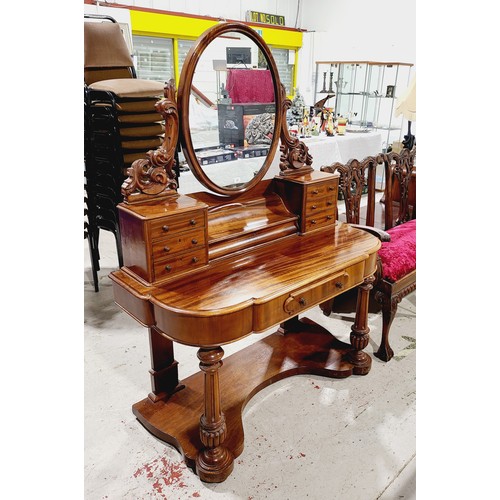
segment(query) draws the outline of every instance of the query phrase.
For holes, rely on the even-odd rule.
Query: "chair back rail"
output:
[[[415,163],[416,153],[416,146],[411,151],[407,149],[403,149],[400,153],[391,153],[380,155],[385,165],[386,182],[385,195],[385,230],[390,228],[416,218],[416,167]],[[398,210],[397,217],[394,219],[394,212],[395,204]]]
[[[345,164],[338,162],[321,167],[321,171],[333,173],[339,173],[339,190],[345,202],[345,218],[347,223],[356,224],[363,223],[368,226],[386,230],[416,217],[416,203],[415,199],[416,171],[415,163],[416,147],[411,151],[404,149],[399,153],[392,152],[367,157],[362,160],[352,159]],[[378,215],[376,201],[376,177],[377,165],[384,165],[385,176],[386,180],[383,199],[384,207],[382,215]],[[365,221],[361,220],[362,209],[361,205],[363,194],[367,194],[366,212]],[[395,218],[395,207],[398,211]],[[383,227],[378,226],[379,222]]]

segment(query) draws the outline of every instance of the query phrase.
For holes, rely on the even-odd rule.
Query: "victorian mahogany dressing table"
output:
[[[122,188],[125,200],[119,206],[124,266],[111,274],[116,303],[149,330],[152,392],[132,408],[137,418],[152,434],[176,447],[204,482],[221,482],[232,472],[234,459],[243,451],[242,410],[250,398],[263,387],[288,376],[304,372],[338,378],[370,372],[371,358],[363,351],[369,340],[367,321],[368,299],[380,244],[376,237],[336,220],[338,176],[314,170],[306,146],[288,133],[285,117],[291,103],[279,81],[277,69],[267,45],[254,30],[240,23],[222,23],[206,31],[191,50],[183,67],[177,97],[172,81],[165,88],[165,97],[156,104],[166,123],[164,145],[133,164]],[[275,101],[274,132],[268,154],[254,175],[228,187],[215,184],[205,173],[196,156],[196,138],[189,121],[190,86],[203,84],[196,79],[204,66],[204,52],[211,56],[219,43],[234,39],[263,54],[273,78]],[[357,310],[350,345],[339,341],[326,330],[306,318],[298,320],[298,314],[353,287],[359,286]],[[173,167],[179,128],[183,151],[195,176],[212,192],[179,195]],[[199,347],[200,372],[179,383],[173,351],[173,341]],[[277,332],[223,360],[222,345],[278,325]],[[280,139],[280,174],[271,179],[262,180],[274,156]],[[234,162],[237,169],[247,160],[239,159]]]

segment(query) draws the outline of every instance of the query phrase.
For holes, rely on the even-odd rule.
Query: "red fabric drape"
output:
[[[274,102],[274,92],[272,76],[270,70],[244,69],[229,69],[227,77],[226,88],[233,103],[270,103]]]

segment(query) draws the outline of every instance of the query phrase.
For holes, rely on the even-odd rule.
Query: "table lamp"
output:
[[[414,74],[408,87],[400,98],[398,98],[395,113],[396,117],[402,114],[408,121],[408,130],[407,135],[404,136],[403,144],[404,148],[412,149],[415,143],[415,136],[411,134],[411,125],[412,121],[416,121],[416,74]]]

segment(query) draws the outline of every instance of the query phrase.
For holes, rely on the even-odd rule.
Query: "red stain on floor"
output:
[[[155,459],[139,468],[133,475],[136,478],[140,476],[143,476],[152,481],[151,484],[155,492],[162,495],[164,487],[177,487],[182,488],[188,486],[182,479],[183,474],[186,469],[185,465],[181,463],[175,463],[170,461],[165,457],[161,457],[156,459]]]

